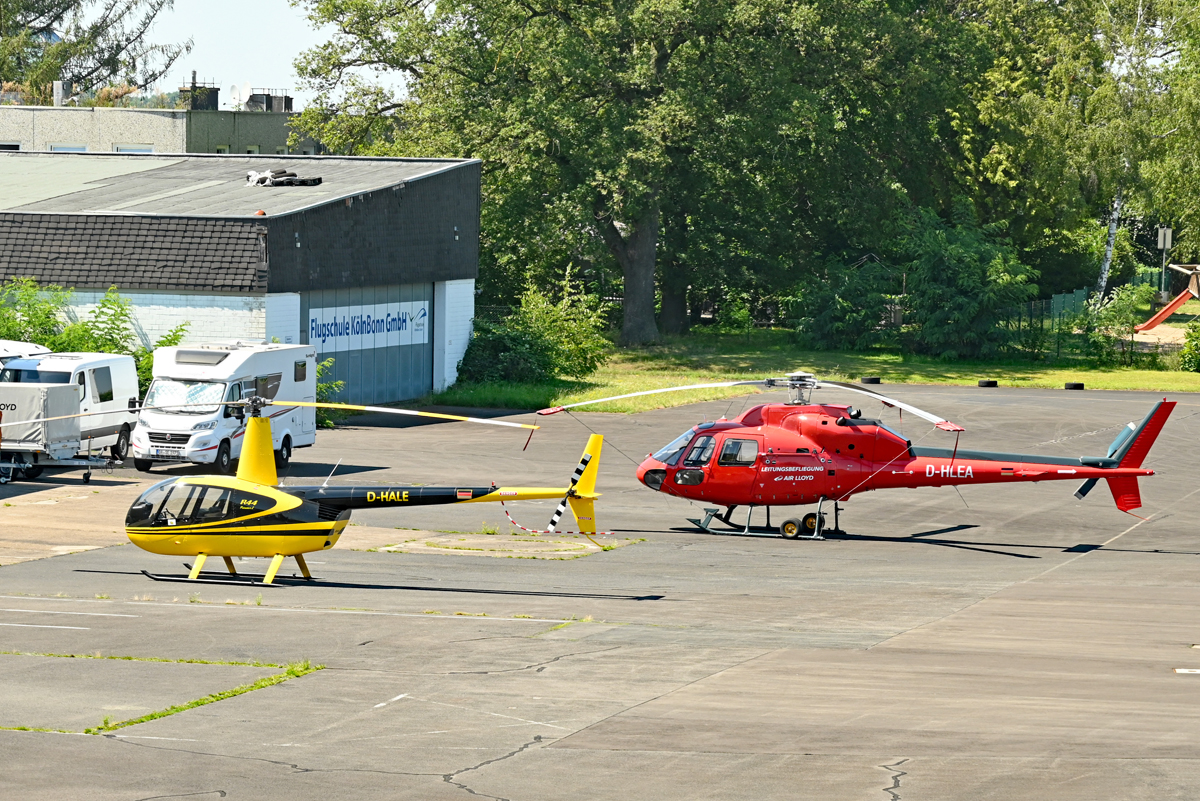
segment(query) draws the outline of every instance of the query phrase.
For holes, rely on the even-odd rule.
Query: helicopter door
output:
[[[811,452],[809,448],[797,448],[794,453],[779,451],[768,452],[761,457],[754,493],[754,503],[785,505],[815,503],[826,491],[828,472],[822,456]]]
[[[703,496],[721,504],[744,504],[752,502],[751,496],[758,468],[759,455],[762,450],[762,436],[736,436],[728,437],[720,444],[717,459],[710,467],[708,486]]]

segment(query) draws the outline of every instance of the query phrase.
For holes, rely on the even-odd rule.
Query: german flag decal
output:
[[[473,496],[472,490],[468,489],[457,489],[456,492],[456,496],[458,500],[470,500]]]
[[[1014,467],[1001,467],[1000,472],[1002,476],[1010,476],[1014,475]]]

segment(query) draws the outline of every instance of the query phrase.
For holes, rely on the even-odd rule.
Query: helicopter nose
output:
[[[637,473],[637,477],[639,481],[652,490],[659,491],[664,483],[666,476],[665,466],[663,463],[651,458],[647,458],[638,468]]]

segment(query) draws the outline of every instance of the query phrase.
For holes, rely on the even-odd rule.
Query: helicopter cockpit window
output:
[[[725,441],[717,464],[724,466],[746,466],[755,464],[758,453],[758,442],[754,440],[747,440],[731,439]]]
[[[155,524],[180,525],[186,521],[190,522],[190,518],[196,502],[203,493],[205,487],[182,484],[175,484],[171,489],[170,493],[158,511],[154,519]]]
[[[651,458],[669,465],[674,465],[692,440],[695,434],[691,429],[679,437],[657,452],[653,454]]]
[[[171,478],[160,482],[147,489],[134,503],[127,512],[126,526],[145,526],[149,525],[173,486],[176,479]]]
[[[715,448],[715,439],[711,436],[703,436],[698,438],[685,458],[682,463],[684,467],[700,467],[708,464]]]

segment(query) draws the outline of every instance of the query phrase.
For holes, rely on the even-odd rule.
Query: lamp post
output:
[[[1173,232],[1170,227],[1160,226],[1158,229],[1158,247],[1162,252],[1162,264],[1160,276],[1160,300],[1164,303],[1168,302],[1167,296],[1168,292],[1166,271],[1169,252],[1172,246],[1172,240]]]

